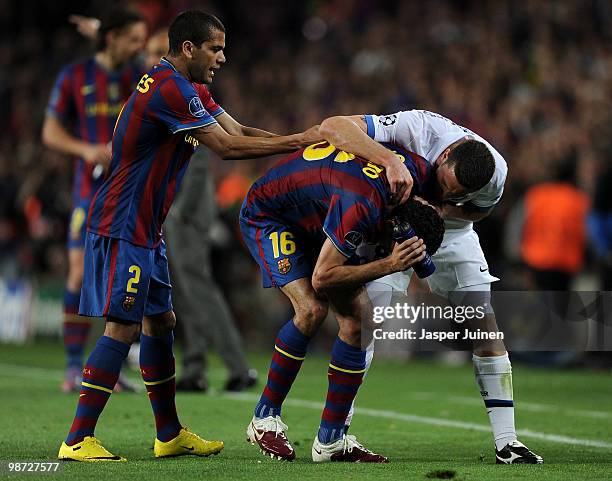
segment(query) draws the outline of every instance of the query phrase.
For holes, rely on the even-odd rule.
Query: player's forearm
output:
[[[356,266],[341,265],[328,268],[316,268],[313,274],[312,281],[313,288],[318,292],[325,292],[332,289],[347,288],[356,288],[374,280],[396,272],[392,260],[388,257],[365,264]]]
[[[321,139],[318,126],[314,126],[303,132],[286,136],[264,137],[254,137],[239,135],[230,135],[223,126],[215,124],[211,126],[195,129],[192,134],[199,142],[207,147],[224,159],[237,159],[254,158],[290,152],[306,146]]]
[[[44,145],[54,150],[67,154],[78,156],[82,156],[89,144],[80,140],[71,134],[53,117],[47,117],[44,123],[42,133],[42,138]]]
[[[268,138],[277,137],[280,135],[252,127],[246,126],[242,126],[242,135],[250,137],[261,137]]]
[[[221,152],[221,157],[226,160],[256,158],[265,156],[292,152],[302,147],[303,145],[300,134],[293,134],[295,135],[272,137],[257,137],[235,136],[225,148]]]
[[[243,125],[236,121],[228,112],[223,112],[217,116],[216,119],[219,124],[228,134],[236,136],[261,137],[276,137],[279,135],[260,129]]]
[[[392,152],[370,138],[354,119],[343,117],[331,117],[322,122],[319,129],[322,137],[337,148],[354,154],[367,160],[384,167],[389,167],[389,165],[399,162],[397,156]]]
[[[271,155],[291,152],[307,145],[304,133],[286,136],[268,137],[253,137],[238,135],[229,135],[222,129],[217,128],[209,129],[204,128],[196,130],[193,135],[204,145],[224,159],[237,159],[256,158]]]

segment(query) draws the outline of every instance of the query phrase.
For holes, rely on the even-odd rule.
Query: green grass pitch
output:
[[[129,458],[127,463],[109,464],[61,463],[61,473],[40,475],[43,479],[222,480],[413,480],[426,480],[448,471],[447,475],[460,480],[593,480],[612,479],[612,379],[609,373],[533,369],[519,365],[514,366],[514,383],[520,439],[546,459],[543,466],[495,466],[488,421],[469,366],[451,367],[419,361],[407,363],[376,361],[358,397],[362,412],[357,414],[351,430],[367,447],[390,456],[391,464],[384,465],[313,464],[310,458],[311,444],[316,432],[326,389],[326,358],[315,354],[307,359],[284,408],[283,418],[290,428],[287,434],[297,450],[297,460],[291,464],[274,461],[261,455],[257,448],[245,442],[244,432],[260,389],[240,396],[228,396],[219,392],[225,376],[218,363],[213,363],[211,379],[217,394],[179,394],[177,403],[182,422],[201,436],[225,440],[226,448],[219,456],[208,458],[187,457],[159,460],[153,459],[154,424],[146,394],[117,394],[112,396],[95,433],[111,451]],[[77,396],[59,393],[63,359],[59,343],[44,342],[23,347],[0,346],[0,477],[7,476],[7,461],[32,460],[53,460],[72,420]],[[265,376],[269,357],[265,354],[252,356],[253,363]],[[20,478],[33,479],[29,473]]]

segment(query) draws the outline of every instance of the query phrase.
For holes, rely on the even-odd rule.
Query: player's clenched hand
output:
[[[302,146],[307,146],[324,140],[319,130],[319,125],[315,125],[302,133],[301,135],[302,139]]]
[[[411,267],[425,258],[425,253],[426,247],[422,239],[416,237],[412,237],[399,244],[396,243],[390,256],[391,267],[394,272],[398,272],[403,271]]]
[[[409,171],[399,159],[398,161],[393,163],[386,167],[386,174],[393,196],[393,201],[398,204],[401,204],[408,200],[413,186],[413,179]]]
[[[82,155],[85,161],[89,163],[96,164],[100,164],[106,167],[110,163],[112,152],[108,144],[89,144],[84,150]]]

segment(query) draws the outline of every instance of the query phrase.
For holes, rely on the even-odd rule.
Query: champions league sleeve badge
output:
[[[344,236],[344,240],[350,248],[355,249],[363,242],[363,236],[360,232],[354,231],[350,231]]]
[[[199,118],[204,116],[206,112],[206,111],[199,97],[194,97],[190,100],[189,105],[189,110],[191,114],[195,117]]]
[[[390,126],[396,123],[397,119],[397,115],[395,114],[391,114],[393,115],[387,115],[379,117],[378,122],[382,125],[386,127]]]

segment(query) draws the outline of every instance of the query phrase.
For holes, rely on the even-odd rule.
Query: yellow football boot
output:
[[[225,444],[221,441],[211,441],[205,440],[183,427],[177,437],[167,442],[163,442],[157,439],[155,440],[154,449],[154,453],[156,458],[186,455],[208,456],[218,454],[223,448]]]
[[[65,442],[62,443],[58,455],[58,459],[63,460],[68,460],[86,462],[123,462],[127,460],[122,457],[114,455],[111,453],[101,445],[98,439],[92,436],[86,436],[83,441],[72,446],[68,446]]]

